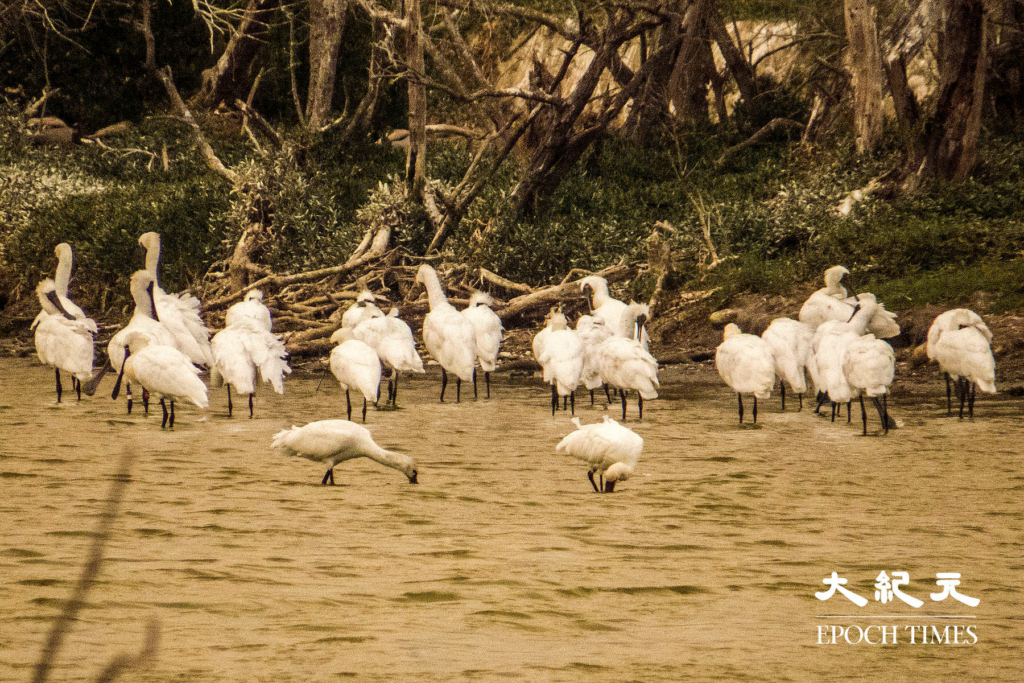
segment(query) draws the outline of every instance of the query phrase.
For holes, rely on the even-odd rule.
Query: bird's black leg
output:
[[[950,376],[948,372],[944,373],[945,377],[947,398],[947,416],[949,417],[952,415],[951,410],[951,381]]]
[[[609,481],[605,482],[605,493],[612,493],[614,490],[614,486],[615,488],[616,481]]]
[[[641,394],[640,396],[638,391],[638,406],[639,420],[642,420],[643,410],[643,399]]]
[[[755,394],[753,401],[753,424],[755,424],[756,426],[757,420],[757,397]]]
[[[457,403],[460,403],[461,387],[461,377],[457,377],[456,381],[457,391]]]
[[[785,383],[780,380],[781,400],[781,407],[782,411],[785,411]]]
[[[558,406],[558,402],[557,389],[555,383],[551,383],[551,398],[552,416],[554,416],[556,412]]]
[[[834,402],[831,402],[831,420],[834,424],[835,421],[836,411],[836,405],[838,405]]]
[[[485,370],[486,397],[488,400],[490,397],[490,372]]]
[[[254,394],[250,393],[248,398],[248,402],[250,415],[250,420],[251,418],[252,420],[254,411],[253,410],[253,395]]]
[[[346,388],[346,396],[347,416],[347,420],[351,421],[351,406],[349,390]]]
[[[160,398],[160,404],[163,411],[163,419],[161,425],[161,429],[165,428],[168,420],[168,414],[164,398]]]
[[[851,422],[851,407],[852,401],[848,401],[847,404],[847,412],[848,424],[852,423]]]
[[[125,387],[126,391],[127,405],[127,411],[128,415],[131,415],[133,406],[133,401],[130,382],[126,382]]]
[[[603,492],[605,484],[603,478],[603,472],[602,472],[600,473],[599,474],[599,490]]]
[[[364,403],[362,411],[362,421],[364,425],[366,421],[367,407],[367,401],[365,397],[364,398]]]
[[[887,394],[883,394],[883,402],[884,424],[884,434],[888,435],[887,434],[889,430],[889,418],[887,410]]]
[[[563,397],[563,402],[562,409],[563,411],[568,409],[568,395],[567,395]]]
[[[143,387],[143,398],[144,412],[148,417],[149,403],[149,393],[147,388]]]
[[[624,390],[620,390],[621,403],[622,409],[622,418],[623,422],[626,418],[627,404],[627,392]]]
[[[444,396],[448,381],[446,370],[442,366],[442,382],[441,389],[440,402],[443,403],[444,401]]]
[[[590,390],[590,396],[591,404],[593,407],[594,403],[594,391],[592,390]]]
[[[802,412],[803,403],[802,397],[803,399],[803,397],[802,392],[798,394],[799,401],[799,405],[798,412]]]
[[[571,416],[572,414],[574,417],[575,411],[575,391],[571,391],[570,394]]]
[[[231,395],[231,388],[230,384],[225,384],[227,391],[228,404],[229,418],[232,417],[233,411],[233,405]]]
[[[81,401],[82,384],[80,380],[73,378],[73,383],[75,387],[77,394],[77,401]]]
[[[594,480],[593,473],[592,471],[588,471],[587,474],[588,478],[594,489],[594,491],[600,493],[600,492]]]
[[[474,399],[478,399],[477,380],[477,368],[474,367],[473,374],[473,383],[474,395]]]
[[[611,402],[611,399],[609,391],[609,387],[606,383],[603,385],[606,396],[606,400],[608,406]]]
[[[327,485],[328,482],[333,472],[333,468],[328,470],[327,471],[323,477],[321,483],[321,485]]]
[[[742,396],[739,392],[737,392],[738,402],[739,419],[739,423],[742,424],[743,422],[744,411],[743,407]]]
[[[820,407],[828,400],[827,393],[819,390],[817,393],[817,405],[815,411],[816,414],[820,414]]]
[[[174,401],[173,398],[170,402],[170,412],[169,427],[173,429],[175,418]]]
[[[57,403],[61,403],[62,389],[59,368],[55,368],[56,385],[57,399]]]
[[[975,402],[976,392],[976,383],[972,382],[970,386],[969,409],[969,419],[973,419],[973,407]]]
[[[861,409],[863,425],[863,435],[865,436],[867,435],[866,420],[866,412],[863,399],[863,394],[859,395],[859,400]]]
[[[966,400],[966,393],[963,386],[964,379],[960,377],[957,381],[957,393],[960,400],[959,419],[963,419],[963,413]]]

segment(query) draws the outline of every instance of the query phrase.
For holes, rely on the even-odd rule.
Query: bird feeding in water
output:
[[[288,455],[297,455],[316,462],[326,463],[328,468],[321,482],[322,485],[335,485],[333,470],[335,466],[344,461],[360,457],[366,457],[385,466],[398,470],[407,476],[410,484],[418,484],[418,475],[416,461],[409,456],[382,448],[375,443],[370,433],[366,428],[346,420],[325,420],[310,423],[302,427],[292,426],[290,430],[283,430],[273,437],[271,447],[283,451]]]
[[[638,435],[605,414],[603,422],[582,426],[578,417],[571,418],[577,429],[563,438],[556,448],[556,452],[562,452],[584,461],[588,464],[587,476],[595,491],[601,493],[612,493],[617,482],[626,480],[634,472],[645,441]],[[594,480],[595,473],[598,477],[598,483]]]
[[[490,307],[495,303],[491,296],[483,292],[475,292],[471,297],[468,307],[461,313],[472,324],[475,334],[477,360],[485,375],[486,391],[486,398],[490,398],[490,373],[496,369],[496,363],[502,339],[503,326],[500,319]],[[475,367],[473,374],[474,392],[474,398],[477,398],[477,375]]]
[[[753,423],[757,423],[757,398],[768,399],[775,381],[775,366],[771,348],[763,339],[755,335],[742,333],[741,329],[734,323],[729,323],[725,328],[723,335],[723,342],[717,347],[715,361],[718,372],[727,385],[737,393],[738,402],[739,421],[742,425],[744,413],[742,398],[742,393],[750,393],[754,395],[753,413]]]
[[[416,283],[422,283],[427,290],[430,310],[423,322],[423,337],[427,350],[442,368],[442,383],[440,401],[444,403],[444,396],[448,380],[447,372],[453,372],[456,376],[457,403],[460,401],[462,381],[472,381],[476,360],[476,335],[472,323],[448,302],[435,271],[430,265],[422,264],[417,272]]]
[[[81,320],[65,309],[52,279],[46,279],[37,286],[37,294],[42,311],[33,324],[36,352],[41,362],[55,368],[57,403],[61,403],[62,389],[60,373],[61,368],[72,376],[72,385],[81,400],[82,381],[91,380],[94,355],[93,331],[96,325],[90,319]]]
[[[951,378],[955,380],[957,396],[960,401],[959,418],[963,418],[965,402],[968,406],[969,417],[973,419],[973,406],[975,399],[976,387],[987,393],[996,393],[995,376],[995,361],[991,349],[992,333],[979,315],[968,309],[955,309],[939,315],[929,330],[927,346],[928,357],[937,361],[945,374],[947,389],[947,415],[951,415],[950,390]]]

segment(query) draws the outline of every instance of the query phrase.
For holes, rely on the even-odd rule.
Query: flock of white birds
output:
[[[69,244],[58,244],[56,277],[42,281],[36,290],[42,309],[33,324],[38,359],[55,368],[57,403],[62,399],[61,370],[72,377],[72,390],[91,395],[108,369],[119,373],[111,396],[116,399],[124,383],[129,415],[133,405],[132,387],[141,388],[146,413],[151,397],[158,398],[163,412],[161,428],[174,426],[174,401],[188,400],[203,410],[209,407],[208,389],[199,376],[208,367],[211,386],[227,386],[229,418],[233,411],[231,391],[247,399],[251,419],[257,374],[279,394],[284,392],[284,375],[291,372],[282,338],[272,332],[272,315],[255,289],[227,311],[224,329],[211,336],[201,318],[199,300],[187,293],[167,294],[157,283],[161,237],[148,232],[138,239],[147,252],[145,267],[131,276],[130,289],[136,307],[130,320],[107,344],[108,363],[93,375],[95,323],[67,297],[73,254]],[[785,384],[803,400],[809,373],[818,397],[818,409],[829,400],[834,421],[839,406],[859,400],[866,435],[865,395],[874,401],[886,433],[893,423],[885,401],[895,373],[895,352],[884,340],[900,333],[894,316],[868,292],[850,296],[841,283],[849,271],[838,265],[825,272],[825,287],[815,292],[800,309],[799,320],[776,318],[759,338],[727,324],[715,361],[722,379],[738,394],[740,424],[744,419],[743,393],[753,394],[753,422],[757,420],[757,400],[768,398],[778,377],[785,410]],[[396,406],[400,373],[424,373],[412,331],[394,306],[386,315],[368,290],[342,315],[342,325],[333,336],[329,367],[346,394],[347,420],[322,420],[275,434],[271,447],[328,465],[322,484],[334,483],[333,468],[342,461],[362,456],[402,472],[417,484],[417,465],[411,457],[378,447],[367,429],[351,421],[351,391],[363,396],[362,420],[365,424],[368,403],[378,404],[382,377],[389,379],[386,402]],[[625,421],[629,391],[637,392],[639,419],[643,418],[643,401],[658,398],[658,363],[651,354],[645,324],[650,316],[649,306],[612,299],[605,279],[593,275],[579,281],[591,309],[571,329],[560,307],[552,310],[533,342],[533,353],[551,387],[552,415],[560,408],[575,410],[575,393],[580,384],[591,393],[602,387],[610,406],[612,389],[617,393]],[[490,399],[490,373],[496,369],[503,329],[488,294],[477,292],[462,312],[449,303],[433,268],[421,265],[415,280],[426,288],[430,308],[421,329],[425,348],[442,369],[441,403],[452,373],[456,379],[456,402],[461,398],[462,381],[472,382],[477,396],[477,367],[485,374],[486,396]],[[996,392],[990,330],[975,312],[958,308],[937,317],[928,334],[927,353],[946,374],[948,411],[954,387],[963,417],[965,403],[972,417],[976,390]],[[584,426],[573,416],[575,428],[555,449],[584,461],[595,492],[610,492],[635,471],[644,439],[606,414],[601,422]]]

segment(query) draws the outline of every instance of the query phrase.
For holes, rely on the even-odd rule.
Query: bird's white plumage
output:
[[[272,320],[270,310],[263,302],[263,293],[259,290],[249,290],[242,301],[231,306],[225,314],[225,329],[248,321],[255,326],[268,332],[272,331]]]
[[[108,343],[107,352],[112,368],[116,371],[120,370],[125,358],[125,347],[130,334],[134,332],[144,332],[153,339],[153,343],[159,345],[176,346],[176,339],[156,317],[154,305],[155,285],[151,274],[143,270],[133,274],[130,283],[130,289],[135,305],[134,313],[128,324],[114,335]],[[150,285],[153,285],[153,293],[150,292]]]
[[[865,335],[870,322],[876,313],[878,305],[873,294],[862,294],[852,317],[845,322],[835,321],[827,321],[817,328],[812,344],[814,356],[812,360],[815,369],[813,374],[817,388],[828,393],[831,401],[839,403],[848,402],[857,394],[848,381],[844,370],[845,356],[848,347]]]
[[[949,373],[953,379],[962,377],[977,384],[978,388],[987,393],[993,393],[997,391],[995,383],[995,361],[991,349],[992,333],[980,317],[968,309],[954,309],[938,316],[929,331],[928,344],[928,356],[938,361],[942,370]]]
[[[537,360],[543,368],[543,380],[549,384],[554,383],[558,396],[568,396],[579,384],[583,368],[585,351],[583,343],[574,330],[569,330],[563,313],[555,312],[549,319],[547,328],[549,331],[541,353]]]
[[[175,339],[175,346],[197,364],[207,366],[212,363],[212,351],[210,347],[210,332],[200,316],[201,303],[197,298],[186,292],[171,294],[165,292],[159,285],[158,272],[161,244],[159,233],[150,232],[142,235],[138,241],[146,250],[146,270],[152,275],[154,283],[154,299],[159,320]]]
[[[186,399],[205,410],[209,405],[206,385],[197,377],[201,371],[193,363],[190,358],[172,346],[159,344],[149,333],[134,329],[126,336],[131,354],[123,363],[123,374],[125,379],[146,389],[157,398],[167,398],[172,401]]]
[[[606,415],[602,422],[582,426],[578,417],[571,420],[578,428],[564,437],[556,447],[556,452],[563,452],[587,463],[590,473],[603,475],[606,481],[615,481],[627,479],[634,471],[643,450],[644,440],[633,431]]]
[[[431,355],[446,371],[451,372],[464,381],[472,381],[476,358],[476,337],[473,325],[461,312],[457,310],[447,301],[435,271],[428,264],[420,265],[417,275],[417,282],[423,283],[428,293],[430,311],[424,319],[423,328],[423,336],[426,348]]]
[[[424,372],[422,360],[418,354],[411,329],[399,316],[399,309],[394,306],[385,317],[369,317],[352,330],[353,336],[373,348],[382,362],[398,371],[420,373]],[[338,342],[337,331],[332,337],[332,341]]]
[[[503,327],[500,319],[490,307],[493,303],[493,299],[484,292],[476,292],[471,296],[469,306],[461,313],[470,322],[474,329],[475,334],[477,359],[482,369],[487,372],[493,372],[496,368],[496,363],[501,344]]]
[[[415,460],[407,455],[385,450],[375,443],[368,429],[346,420],[324,420],[310,423],[302,427],[293,426],[276,434],[272,439],[271,448],[282,450],[285,454],[299,456],[310,460],[327,464],[329,469],[346,460],[361,457],[367,457],[381,464],[401,471],[415,483],[417,473]]]
[[[872,397],[880,396],[886,393],[894,378],[895,368],[895,354],[890,344],[876,338],[872,334],[867,334],[852,342],[846,347],[843,360],[843,369],[847,382],[852,389],[855,396],[862,394]]]
[[[42,363],[70,373],[81,382],[91,379],[94,355],[93,330],[84,320],[76,318],[70,313],[50,300],[49,295],[54,297],[61,303],[52,280],[46,279],[36,288],[42,311],[33,324],[35,332],[34,338],[37,355]]]
[[[375,305],[375,296],[368,290],[364,289],[357,296],[355,303],[346,310],[342,316],[342,327],[354,329],[363,322],[372,318],[385,317],[380,308]]]
[[[658,397],[657,389],[660,385],[657,374],[657,361],[643,346],[641,342],[632,337],[612,336],[605,340],[598,348],[598,371],[604,381],[608,384],[621,390],[636,390],[643,399],[653,399]],[[634,330],[635,335],[637,316],[646,315],[647,307],[641,304],[630,304],[623,315],[624,326]]]
[[[361,341],[351,337],[352,331],[345,328],[341,329],[347,333],[342,339],[341,343],[332,350],[330,357],[330,369],[344,390],[358,390],[368,402],[377,402],[379,395],[379,386],[382,373],[380,359],[372,347]]]
[[[601,376],[599,367],[600,355],[599,350],[602,343],[613,335],[612,331],[608,328],[603,319],[595,316],[584,315],[577,321],[576,331],[584,346],[584,362],[581,377],[581,381],[588,390],[593,390],[601,387],[604,381]]]
[[[216,334],[211,341],[213,360],[211,371],[211,384],[216,385],[221,379],[234,388],[238,395],[248,395],[255,392],[255,375],[258,368],[262,380],[271,384],[277,394],[284,394],[283,376],[292,371],[287,362],[287,353],[284,345],[278,336],[263,328],[249,318],[243,317]]]
[[[867,296],[875,297],[869,293],[862,293],[850,298],[846,296],[846,289],[839,284],[840,279],[849,272],[840,266],[835,266],[826,271],[826,287],[813,293],[803,305],[799,314],[799,320],[815,330],[827,321],[848,322],[861,299]],[[894,337],[900,334],[899,325],[895,322],[896,314],[886,310],[884,305],[876,303],[875,312],[870,320],[866,331],[881,339]]]
[[[808,325],[789,318],[778,318],[773,320],[761,337],[771,348],[776,375],[782,380],[788,383],[795,392],[802,393],[807,391],[805,370],[812,357],[814,332]]]
[[[762,338],[755,335],[742,333],[739,327],[731,323],[725,327],[723,342],[716,349],[716,367],[723,380],[737,393],[749,393],[760,399],[768,398],[774,385],[775,373],[775,365],[771,347]]]
[[[602,276],[589,276],[580,280],[581,290],[585,292],[589,289],[592,293],[590,299],[592,309],[591,315],[602,319],[607,327],[614,335],[626,338],[635,338],[635,318],[631,318],[627,312],[628,304],[611,297],[607,282]],[[645,350],[649,349],[649,337],[645,329],[641,329],[639,341]],[[647,316],[651,315],[648,309]]]

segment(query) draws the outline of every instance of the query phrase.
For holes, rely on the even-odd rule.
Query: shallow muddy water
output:
[[[903,426],[886,437],[860,437],[859,411],[852,426],[778,408],[778,397],[761,403],[758,428],[737,427],[735,399],[707,368],[665,370],[662,399],[646,403],[643,423],[627,421],[647,442],[637,472],[611,495],[594,494],[582,463],[554,453],[554,446],[572,426],[566,413],[551,417],[546,389],[535,381],[495,376],[491,399],[438,405],[436,367],[425,378],[403,379],[397,412],[369,411],[367,424],[380,444],[417,457],[420,485],[409,485],[402,474],[362,459],[337,466],[335,487],[321,487],[322,465],[270,451],[270,436],[289,425],[344,416],[344,398],[331,380],[316,394],[316,375],[289,377],[284,398],[261,390],[254,419],[227,419],[224,390],[213,391],[210,412],[179,404],[175,430],[160,431],[158,414],[125,416],[123,403],[109,400],[110,378],[92,399],[55,406],[51,371],[25,358],[0,360],[0,680],[27,680],[51,620],[76,579],[120,451],[130,444],[138,458],[99,580],[58,662],[57,680],[90,680],[116,651],[138,648],[148,618],[157,617],[162,630],[157,663],[137,681],[313,681],[347,677],[367,681],[523,680],[527,681],[832,680],[1019,680],[1024,608],[1021,591],[1024,400],[1000,396],[979,398],[973,423],[944,418],[944,390],[937,382],[895,395],[890,407]],[[817,627],[833,624],[897,625],[898,646],[818,645]],[[975,625],[974,645],[910,645],[907,624]],[[873,600],[875,578],[881,570],[910,572],[903,590],[926,601],[921,609]],[[982,599],[978,607],[929,600],[938,572],[961,572],[960,593]],[[870,603],[862,609],[838,594],[824,603],[813,596],[833,570]],[[602,416],[581,394],[578,413],[586,424]],[[871,410],[868,428],[876,433],[879,419]]]

